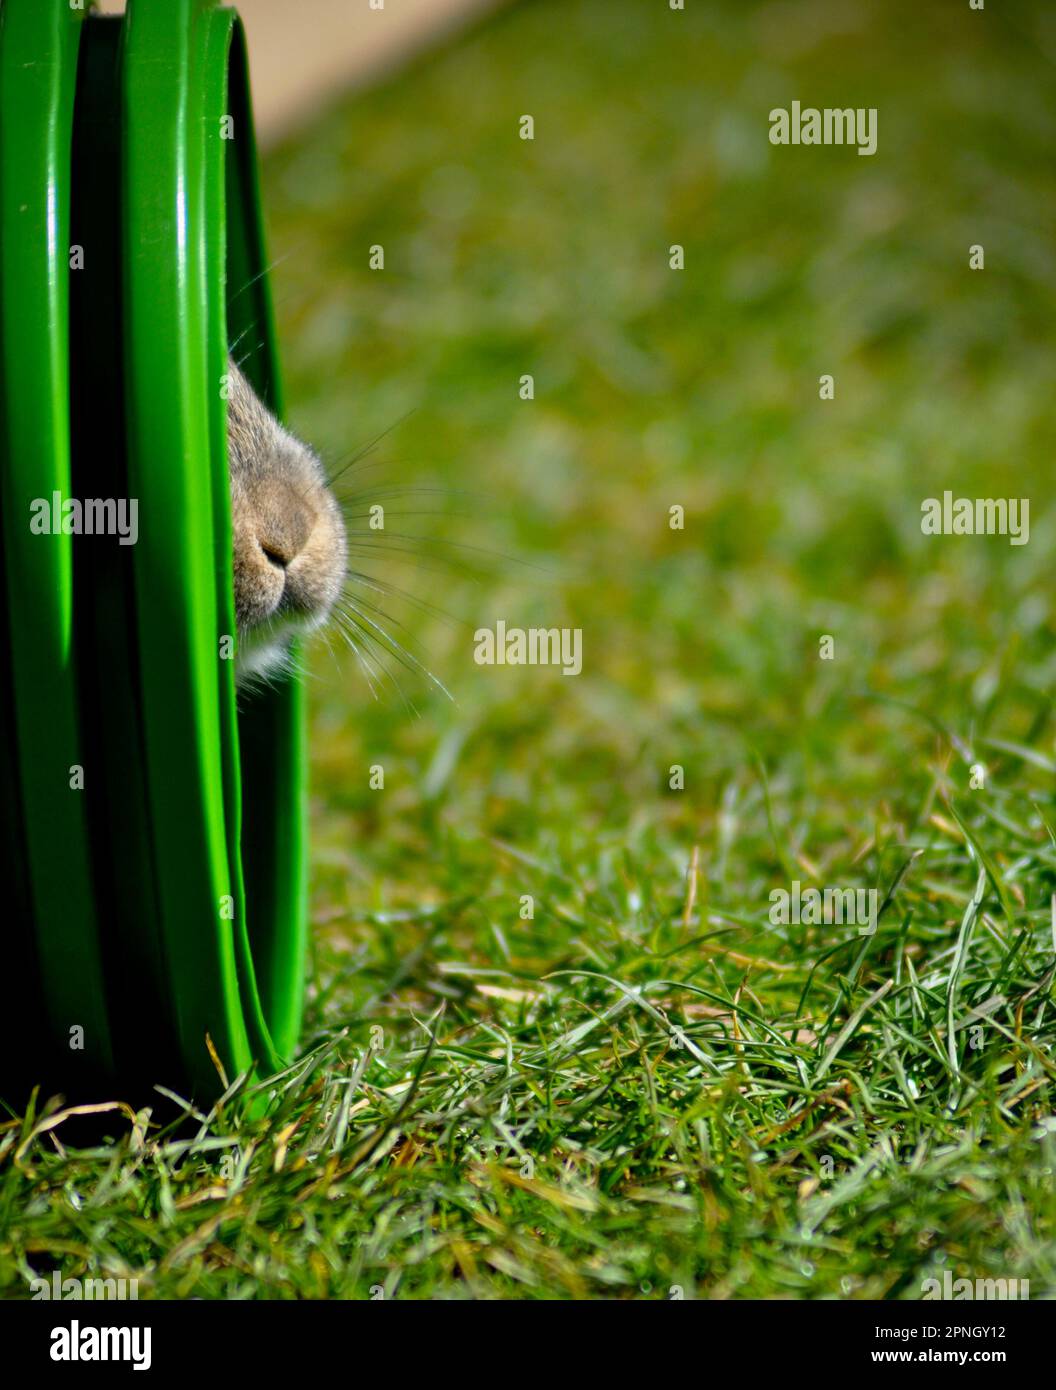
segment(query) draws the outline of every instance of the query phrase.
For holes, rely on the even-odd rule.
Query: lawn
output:
[[[0,1131],[0,1281],[10,1295],[38,1270],[138,1276],[141,1296],[361,1298],[918,1298],[928,1277],[1029,1278],[1032,1298],[1056,1293],[1054,914],[1056,879],[1052,449],[1056,424],[1052,355],[1056,25],[1041,5],[690,1],[681,13],[656,0],[541,0],[506,11],[383,86],[343,101],[265,163],[265,187],[291,423],[326,456],[348,507],[356,571],[344,619],[310,649],[313,840],[311,995],[304,1054],[277,1083],[269,1113],[249,1119],[237,1093],[187,1135],[114,1116],[113,1141],[77,1151],[24,1123]],[[770,145],[768,111],[793,102],[878,108],[878,152]],[[476,665],[473,632],[498,622],[582,630],[583,671]],[[923,535],[921,503],[954,496],[1030,498],[1030,538]],[[794,886],[877,890],[877,927],[771,922],[771,893]]]

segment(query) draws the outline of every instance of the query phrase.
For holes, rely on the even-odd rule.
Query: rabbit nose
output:
[[[271,565],[285,571],[303,551],[308,542],[312,526],[312,519],[298,497],[289,498],[273,499],[272,504],[257,520],[257,542],[264,556]]]

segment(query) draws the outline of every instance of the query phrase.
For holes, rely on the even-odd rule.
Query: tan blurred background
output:
[[[321,108],[336,93],[380,78],[431,45],[437,44],[483,13],[496,8],[504,0],[384,0],[384,9],[371,9],[369,0],[236,0],[247,31],[257,134],[262,147],[273,144]],[[97,8],[104,13],[123,13],[126,0],[97,0]]]

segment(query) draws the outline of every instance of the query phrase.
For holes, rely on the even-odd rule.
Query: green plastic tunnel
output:
[[[0,800],[5,912],[0,1019],[0,1096],[14,1100],[37,1083],[77,1095],[105,1083],[128,1089],[163,1082],[204,1096],[253,1065],[263,1074],[287,1058],[296,1046],[302,1011],[306,908],[303,707],[297,682],[283,683],[236,707],[225,390],[229,343],[261,398],[281,411],[243,33],[237,13],[210,0],[129,0],[124,17],[95,16],[66,0],[3,0],[0,9],[0,500],[3,552],[0,603]],[[89,513],[123,534],[87,534]]]

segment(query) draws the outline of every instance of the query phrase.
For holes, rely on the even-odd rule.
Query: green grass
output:
[[[313,652],[313,985],[305,1054],[279,1083],[268,1116],[248,1121],[237,1094],[178,1137],[114,1115],[113,1141],[86,1152],[24,1122],[0,1130],[0,1281],[17,1294],[32,1270],[138,1275],[141,1296],[260,1297],[671,1297],[917,1298],[928,1276],[1029,1278],[1033,1298],[1056,1292],[1053,927],[1056,868],[1051,353],[1054,304],[1052,22],[1041,6],[692,4],[680,15],[647,0],[547,0],[506,13],[384,87],[342,104],[266,165],[272,248],[293,422],[335,465],[389,431],[343,478],[362,569],[420,601],[359,589],[454,700],[390,651],[377,695],[338,634]],[[770,147],[767,114],[792,101],[879,108],[879,153]],[[497,620],[583,629],[584,673],[475,666],[472,633]],[[792,882],[895,890],[872,937],[838,926],[772,927],[768,894]],[[943,492],[1031,498],[1031,542],[921,536],[920,503]],[[370,502],[387,505],[386,532],[365,529]],[[536,117],[534,143],[516,139],[522,113]],[[821,373],[835,374],[836,400],[818,400]],[[967,269],[971,244],[985,245],[986,271]],[[671,243],[685,245],[686,270],[667,268]],[[521,374],[535,375],[535,401],[517,399]],[[385,271],[366,264],[373,243],[385,245]]]

